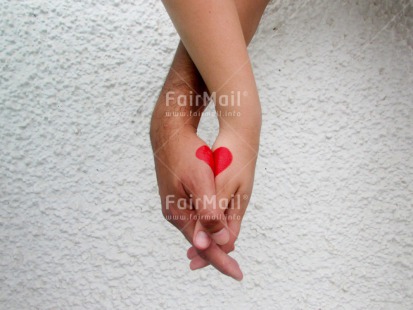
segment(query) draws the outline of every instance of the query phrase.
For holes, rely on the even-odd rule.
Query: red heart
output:
[[[213,171],[215,177],[224,170],[231,164],[232,160],[232,154],[228,148],[224,147],[220,147],[213,152],[211,150],[208,146],[204,145],[197,149],[196,153],[196,157],[205,162],[210,166]]]
[[[210,166],[213,171],[214,169],[214,161],[213,154],[211,150],[208,146],[204,145],[200,147],[199,147],[196,152],[196,157],[201,160],[205,162]]]
[[[231,164],[232,160],[232,154],[228,148],[224,147],[220,147],[213,152],[214,164],[214,175],[216,176],[223,171]]]

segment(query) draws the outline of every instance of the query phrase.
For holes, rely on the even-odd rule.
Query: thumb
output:
[[[209,177],[205,177],[203,182],[198,184],[195,194],[197,198],[194,204],[197,216],[197,222],[194,233],[194,245],[199,249],[204,249],[208,247],[210,243],[205,239],[209,235],[216,244],[221,245],[226,244],[229,240],[230,236],[225,215],[225,209],[221,209],[217,203],[215,192],[215,181],[211,172]]]

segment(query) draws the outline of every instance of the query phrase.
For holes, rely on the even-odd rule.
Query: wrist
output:
[[[220,132],[232,132],[234,133],[250,139],[258,139],[260,135],[262,120],[262,116],[261,107],[259,101],[246,103],[245,101],[243,106],[231,107],[216,107],[218,117]]]
[[[178,129],[182,127],[192,127],[196,132],[202,112],[205,108],[204,101],[195,102],[192,97],[196,94],[186,85],[168,87],[167,82],[162,90],[154,109],[151,120],[151,124],[150,127],[152,132],[156,130],[162,130],[163,132],[167,132]]]

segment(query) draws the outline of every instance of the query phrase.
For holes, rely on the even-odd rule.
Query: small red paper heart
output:
[[[214,169],[213,169],[215,178],[219,173],[223,171],[231,164],[232,160],[232,154],[228,148],[224,147],[220,147],[213,152],[214,164]]]
[[[213,172],[215,177],[220,173],[226,169],[232,162],[232,154],[228,148],[224,147],[220,147],[213,152],[211,150],[208,146],[205,145],[198,148],[196,152],[196,157],[201,160],[207,163],[211,168]]]
[[[201,160],[205,162],[210,166],[213,171],[214,169],[214,160],[212,151],[208,146],[204,145],[200,147],[199,147],[196,152],[196,157]]]

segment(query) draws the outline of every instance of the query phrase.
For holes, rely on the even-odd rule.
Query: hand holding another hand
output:
[[[230,236],[228,242],[219,246],[224,253],[229,253],[235,249],[235,242],[239,234],[242,220],[249,202],[252,193],[255,165],[257,157],[258,147],[258,142],[252,142],[248,141],[237,133],[229,132],[220,133],[211,151],[214,167],[216,198],[217,207],[224,212],[226,222]],[[210,264],[208,257],[202,249],[193,246],[188,249],[187,255],[191,262],[190,266],[192,270],[200,269]],[[228,157],[232,158],[229,161]]]
[[[211,264],[221,272],[240,281],[243,276],[237,262],[227,254],[233,250],[240,231],[241,223],[251,195],[258,149],[261,123],[261,110],[254,77],[246,46],[250,41],[255,32],[268,0],[246,1],[242,0],[226,1],[199,1],[184,0],[180,1],[162,0],[181,38],[174,60],[153,114],[151,126],[151,141],[154,152],[156,172],[162,204],[162,211],[166,219],[181,231],[192,246],[188,250],[187,256],[191,260],[190,267],[194,270]],[[228,100],[236,91],[246,94],[236,106],[238,118],[225,117],[227,107],[216,105],[217,112],[225,112],[219,117],[220,130],[212,150],[197,136],[196,131],[203,108],[177,104],[179,98],[182,94],[188,104],[193,94],[213,93],[220,103],[221,98]],[[184,112],[184,116],[179,116],[173,120],[164,117],[164,111]],[[173,102],[171,106],[166,98],[170,99],[169,90],[173,91]],[[194,112],[198,112],[197,116],[189,116],[187,112]]]
[[[211,264],[221,272],[240,281],[243,276],[237,262],[227,254],[233,249],[235,240],[239,232],[239,224],[235,221],[227,221],[227,205],[221,206],[217,205],[216,188],[213,170],[209,164],[196,156],[197,151],[208,148],[191,127],[182,127],[173,136],[158,138],[164,134],[158,131],[152,138],[154,149],[156,170],[164,217],[183,233],[187,240],[193,245],[192,250],[194,254],[190,269],[197,269]]]

